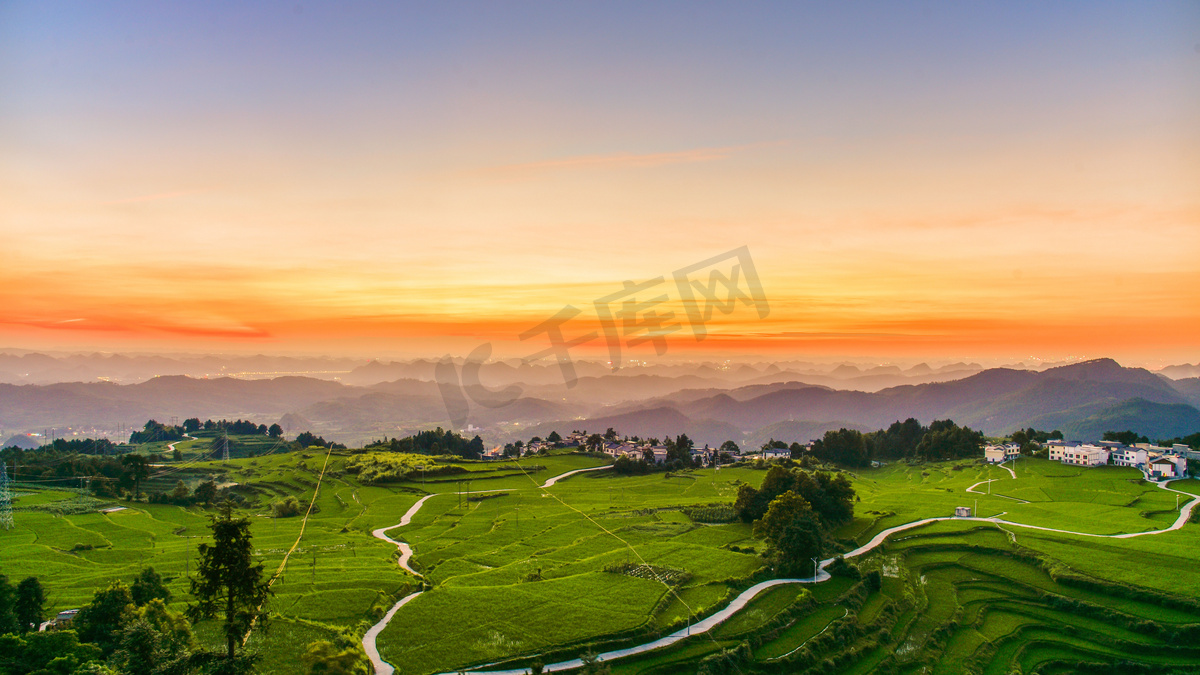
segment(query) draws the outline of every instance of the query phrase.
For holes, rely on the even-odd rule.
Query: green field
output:
[[[219,462],[191,460],[155,469],[159,483],[216,481],[244,499],[259,557],[272,573],[298,538],[302,518],[271,518],[270,503],[294,495],[307,505],[320,478],[315,510],[268,606],[275,617],[271,631],[251,637],[265,672],[296,672],[296,648],[345,626],[361,635],[394,602],[422,583],[396,566],[396,547],[372,537],[371,530],[392,525],[423,496],[433,494],[408,526],[388,533],[414,547],[413,564],[429,588],[399,611],[377,640],[381,654],[402,673],[442,673],[493,662],[525,666],[535,657],[548,663],[643,643],[710,614],[754,582],[770,578],[748,525],[693,523],[681,507],[732,503],[740,483],[759,484],[766,471],[752,466],[623,477],[608,471],[579,474],[544,490],[538,486],[549,477],[605,461],[569,453],[495,464],[409,457],[380,458],[410,468],[420,461],[432,475],[367,485],[363,458],[344,452],[332,455],[322,477],[325,454],[316,448]],[[767,592],[711,633],[612,664],[619,673],[694,672],[703,663],[734,663],[738,672],[872,672],[998,672],[1067,669],[1079,661],[1134,661],[1156,667],[1187,667],[1200,657],[1172,638],[1200,625],[1200,582],[1193,573],[1198,527],[1130,539],[1084,537],[987,523],[951,520],[899,533],[880,548],[853,561],[865,572],[880,571],[880,589],[843,577],[813,586],[784,585]],[[1144,482],[1133,469],[1083,469],[1023,458],[1014,481],[1006,470],[966,461],[916,465],[897,464],[853,474],[856,519],[834,534],[847,551],[884,529],[966,506],[1019,523],[1101,534],[1158,530],[1175,522],[1176,495]],[[130,580],[147,564],[164,574],[180,608],[188,600],[186,573],[191,570],[212,509],[92,500],[70,491],[19,488],[15,529],[0,533],[0,571],[14,579],[36,574],[47,588],[53,611],[80,606],[109,579]],[[991,478],[991,495],[967,493],[966,488]],[[214,640],[212,626],[200,625],[197,635]]]

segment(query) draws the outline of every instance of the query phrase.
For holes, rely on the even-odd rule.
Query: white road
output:
[[[784,584],[803,584],[820,583],[832,577],[825,569],[835,560],[830,558],[820,562],[815,577],[778,579],[764,581],[749,588],[737,596],[729,605],[699,622],[654,641],[632,647],[602,653],[596,656],[597,661],[610,661],[663,648],[695,635],[701,635],[711,630],[745,607],[750,601],[765,590]],[[985,518],[948,516],[927,518],[892,527],[880,532],[866,544],[842,555],[847,559],[860,556],[878,547],[891,535],[939,521],[976,521],[1072,535],[1106,538],[1128,538],[1158,534],[1181,529],[1191,516],[1193,510],[1200,501],[1200,496],[1168,488],[1167,482],[1157,484],[1160,488],[1193,497],[1180,511],[1180,515],[1170,527],[1164,529],[1132,533],[1107,535],[1072,531],[1031,525],[1004,520],[998,516]],[[415,597],[418,592],[401,600],[364,638],[363,643],[378,675],[392,675],[394,669],[380,658],[375,648],[375,637],[386,625],[398,608]],[[453,672],[481,675],[524,675],[529,672],[526,668],[499,670],[462,670]],[[546,665],[543,672],[558,672],[580,668],[583,664],[581,658]],[[430,495],[413,506],[401,521],[401,525],[406,524]],[[550,479],[542,487],[550,486],[557,480],[579,472],[609,467],[599,467],[572,472]],[[375,531],[375,536],[400,544],[382,534],[387,528]]]
[[[404,570],[423,580],[423,576],[410,567],[409,563],[414,551],[407,543],[390,538],[386,533],[390,530],[409,525],[416,514],[429,499],[444,494],[475,494],[509,491],[505,489],[429,494],[414,503],[397,524],[372,531],[373,536],[396,546],[401,553],[397,564]],[[376,675],[392,675],[395,668],[383,660],[378,651],[376,641],[378,636],[385,628],[400,608],[424,592],[417,591],[402,598],[392,606],[382,619],[364,634],[362,644]],[[576,470],[558,475],[547,480],[541,487],[550,487],[559,481],[579,473],[611,468],[611,464],[605,466]]]
[[[554,485],[558,481],[580,473],[610,469],[611,469],[613,465],[607,465],[603,466],[574,470],[548,479],[541,487],[543,488],[547,488]]]

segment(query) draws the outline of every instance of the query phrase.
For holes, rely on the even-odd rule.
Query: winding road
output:
[[[468,492],[440,493],[426,495],[413,504],[397,524],[373,530],[371,536],[396,545],[400,553],[398,564],[401,568],[423,581],[424,577],[408,565],[414,551],[407,543],[390,538],[386,533],[390,530],[409,525],[415,515],[429,499],[444,494],[473,494],[509,491],[505,489],[496,489]],[[383,618],[366,632],[362,640],[362,644],[376,675],[392,675],[395,668],[383,660],[378,651],[376,641],[378,636],[386,627],[399,609],[420,595],[423,591],[417,591],[402,598],[390,608]],[[574,470],[552,477],[539,487],[548,488],[559,481],[580,473],[610,469],[612,465]]]
[[[763,591],[780,585],[821,583],[832,577],[826,569],[835,559],[829,558],[820,562],[813,577],[776,579],[761,582],[745,590],[725,607],[695,624],[648,643],[595,655],[598,661],[610,661],[667,647],[692,636],[704,634],[722,623],[743,608]],[[1080,536],[1121,539],[1165,533],[1181,529],[1187,522],[1200,500],[1200,496],[1167,487],[1170,481],[1155,484],[1162,489],[1192,497],[1171,526],[1160,530],[1108,535],[1065,530],[1013,522],[998,517],[968,517],[948,516],[927,518],[884,529],[864,545],[844,554],[843,558],[853,558],[864,554],[876,548],[894,534],[940,521],[975,521]],[[375,644],[377,636],[387,625],[398,609],[423,592],[418,591],[403,598],[393,606],[381,621],[371,628],[363,638],[363,645],[377,675],[392,675],[395,669],[380,657]],[[375,530],[372,535],[398,546],[401,552],[400,566],[416,576],[421,577],[406,564],[412,553],[409,546],[386,536],[385,532],[408,524],[427,499],[439,495],[427,495],[412,506],[397,525]],[[526,668],[501,670],[463,670],[441,674],[470,673],[478,675],[524,675],[530,671]],[[581,658],[545,665],[543,673],[555,672],[580,668],[583,664]],[[548,487],[560,480],[578,473],[610,468],[606,466],[572,471],[549,479],[541,487]]]

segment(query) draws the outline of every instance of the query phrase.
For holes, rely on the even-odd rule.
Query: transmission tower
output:
[[[5,462],[0,461],[0,527],[6,530],[13,528],[13,519],[11,501],[10,481],[8,476]]]
[[[224,435],[223,450],[223,457],[222,461],[226,464],[229,460],[229,443],[227,430]]]

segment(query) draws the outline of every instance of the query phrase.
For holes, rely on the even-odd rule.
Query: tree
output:
[[[927,460],[954,459],[982,456],[984,440],[983,434],[964,426],[960,427],[950,420],[935,420],[930,426],[928,431],[922,438],[915,451],[916,455]]]
[[[135,454],[125,454],[121,460],[121,464],[127,468],[127,474],[134,481],[133,498],[135,501],[140,493],[140,482],[149,477],[148,461],[146,457]]]
[[[617,434],[613,427],[608,427],[604,435],[604,439],[610,441],[617,439]]]
[[[771,502],[765,515],[754,527],[755,536],[764,536],[770,548],[770,557],[778,573],[787,575],[811,574],[813,567],[811,559],[820,557],[824,547],[824,537],[820,521],[807,501],[789,490]]]
[[[552,431],[547,437],[547,441],[556,445],[562,442],[562,438],[560,434],[556,431]]]
[[[470,442],[466,444],[461,456],[467,459],[478,459],[482,457],[486,449],[483,440],[477,435],[472,438]]]
[[[599,660],[598,656],[594,653],[590,651],[581,656],[581,660],[580,675],[608,675],[612,672],[609,665]]]
[[[769,542],[774,541],[781,537],[785,528],[802,515],[812,511],[810,504],[802,497],[789,490],[785,492],[771,501],[766,512],[763,517],[754,523],[753,534],[758,537],[764,537]]]
[[[691,452],[694,446],[694,442],[685,434],[681,434],[676,439],[672,440],[668,439],[667,446],[667,461],[680,462],[690,464],[692,461]]]
[[[309,675],[369,675],[370,671],[367,658],[360,643],[350,631],[343,631],[332,640],[318,640],[310,643],[301,659],[308,666]]]
[[[288,495],[285,499],[272,504],[272,515],[277,518],[283,518],[299,516],[304,512],[304,507],[295,496]]]
[[[165,603],[171,600],[171,593],[165,586],[160,575],[151,567],[146,567],[134,581],[131,587],[131,595],[135,604],[139,606],[145,605],[153,600],[158,599]]]
[[[280,438],[283,434],[283,428],[277,423],[270,425],[267,431],[267,435],[271,438]]]
[[[1149,443],[1149,439],[1144,435],[1140,435],[1130,429],[1125,431],[1107,431],[1103,433],[1102,439],[1106,441],[1116,441],[1128,446],[1132,446],[1138,443]]]
[[[265,624],[268,615],[262,608],[271,592],[268,582],[263,579],[263,564],[254,564],[249,520],[244,518],[233,518],[231,503],[226,502],[221,518],[212,517],[210,527],[213,533],[213,545],[200,543],[198,549],[200,554],[196,577],[191,579],[191,591],[196,600],[196,604],[188,606],[187,616],[195,621],[222,615],[227,649],[226,660],[231,663],[236,659],[236,646],[255,622]]]
[[[917,445],[928,430],[916,418],[908,418],[904,422],[896,421],[886,429],[870,434],[870,455],[877,459],[895,459],[914,456]]]
[[[14,634],[0,635],[0,671],[13,674],[22,673],[54,674],[63,673],[116,673],[102,666],[103,655],[97,646],[80,642],[76,632],[72,630],[33,632],[20,636]]]
[[[16,607],[16,592],[4,574],[0,573],[0,635],[8,633],[16,633],[18,629]]]
[[[135,616],[135,607],[129,587],[119,580],[112,582],[105,588],[95,592],[92,601],[81,609],[73,621],[73,627],[77,632],[81,641],[95,644],[107,655],[115,649],[121,633]]]
[[[179,613],[170,611],[161,599],[155,598],[138,610],[129,625],[124,628],[118,640],[118,646],[109,660],[121,673],[129,675],[160,675],[191,672],[189,661],[195,645],[189,622]]]
[[[731,455],[737,455],[741,452],[739,447],[733,440],[728,440],[721,444],[719,449],[721,453],[727,453]]]
[[[217,495],[216,483],[210,480],[200,483],[193,492],[193,495],[196,500],[206,505],[210,505]]]
[[[869,462],[867,448],[863,434],[856,430],[842,428],[836,431],[827,431],[822,439],[817,440],[813,445],[812,455],[818,459],[842,465],[856,467],[867,466]]]
[[[17,586],[15,606],[15,617],[18,624],[19,632],[24,633],[30,630],[36,631],[44,618],[44,609],[45,597],[43,588],[39,581],[36,577],[31,576],[22,580]]]
[[[185,483],[180,479],[170,494],[170,498],[174,501],[178,503],[186,502],[190,492]]]
[[[197,431],[201,428],[201,423],[198,418],[193,417],[193,418],[184,419],[183,426],[184,431],[190,434]]]

